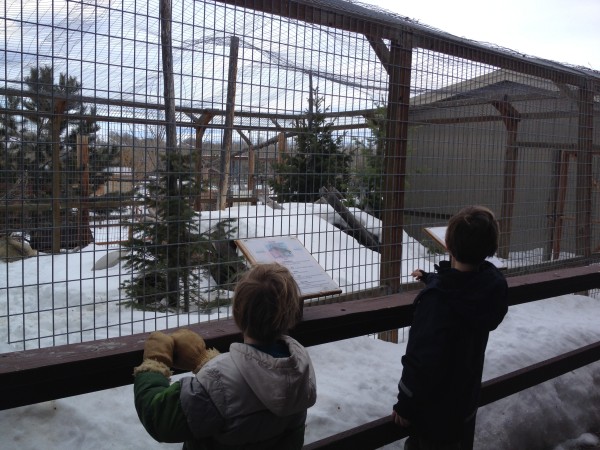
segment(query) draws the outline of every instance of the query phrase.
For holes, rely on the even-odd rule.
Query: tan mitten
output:
[[[204,339],[198,334],[188,329],[183,328],[174,332],[171,336],[175,342],[173,367],[183,370],[187,370],[196,373],[201,369],[203,365],[211,359],[219,354],[218,350],[214,349],[207,349]]]
[[[157,372],[163,374],[168,378],[172,374],[169,368],[173,366],[174,342],[172,337],[159,331],[155,331],[150,334],[144,343],[143,363],[134,369],[134,375],[143,372]]]

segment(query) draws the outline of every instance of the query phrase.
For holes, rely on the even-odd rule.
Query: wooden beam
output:
[[[452,124],[475,123],[482,123],[500,121],[505,120],[499,115],[478,115],[458,117],[428,118],[421,117],[426,114],[414,114],[411,109],[411,125],[438,124]],[[578,117],[578,113],[572,112],[556,111],[558,112],[528,113],[522,113],[520,116],[522,120],[542,120],[566,118],[574,118]]]
[[[566,353],[512,372],[482,383],[482,391],[480,399],[480,406],[483,406],[541,383],[552,379],[566,373],[596,361],[600,360],[600,341]]]
[[[592,248],[591,239],[592,191],[592,184],[593,180],[592,171],[592,159],[594,132],[594,119],[593,115],[594,107],[594,93],[592,89],[592,85],[589,81],[587,84],[579,89],[579,96],[578,141],[576,174],[576,253],[585,257],[590,256]]]
[[[507,133],[506,142],[504,172],[504,176],[501,211],[499,219],[500,232],[498,254],[502,258],[507,259],[510,251],[510,238],[512,230],[512,223],[515,199],[518,155],[518,147],[516,143],[518,139],[518,126],[520,119],[520,113],[506,100],[504,101],[494,101],[490,102],[499,112],[505,125]]]
[[[195,175],[196,183],[199,188],[203,187],[204,181],[202,153],[203,149],[203,137],[209,124],[215,116],[209,113],[202,113],[199,118],[197,118],[191,114],[190,116],[196,125],[195,130],[195,145],[194,149],[195,157]],[[197,211],[202,211],[202,194],[200,193],[194,200],[194,209]]]
[[[393,32],[391,27],[386,33],[385,29],[390,26],[379,20],[369,20],[364,11],[372,11],[348,2],[338,7],[332,2],[312,2],[297,0],[274,1],[270,0],[218,0],[219,3],[223,3],[266,13],[298,20],[305,22],[357,33],[378,36],[391,35],[396,38],[398,34]],[[380,17],[385,18],[381,12]]]
[[[175,96],[173,62],[172,43],[172,7],[171,0],[159,0],[160,33],[163,87],[163,98],[165,106],[165,167],[167,198],[178,196],[178,179],[174,169],[173,159],[177,150],[177,135],[175,105]],[[175,271],[167,271],[166,280],[166,297],[169,305],[177,304],[179,297],[179,279]],[[166,239],[169,244],[180,242],[181,236],[175,231],[181,228],[169,226]],[[171,268],[174,264],[173,252],[169,252],[167,258],[167,266]],[[172,210],[170,201],[166,214],[168,220],[172,220],[171,218],[176,212]],[[188,311],[189,303],[186,296],[184,311]],[[183,288],[183,294],[187,295],[188,290]]]
[[[525,148],[548,149],[561,150],[572,151],[576,150],[578,144],[571,143],[549,142],[543,142],[521,141],[516,141],[515,144],[520,148]]]
[[[384,446],[408,436],[408,429],[397,426],[393,422],[390,415],[361,425],[326,438],[313,442],[302,447],[302,450],[345,450],[350,449],[373,450],[379,449]]]
[[[387,73],[390,74],[390,70],[391,53],[389,49],[383,40],[379,38],[372,37],[366,36],[371,46],[372,47]]]
[[[590,71],[584,71],[513,52],[495,49],[485,45],[426,27],[415,22],[387,15],[378,11],[370,10],[351,4],[340,5],[310,2],[306,0],[290,0],[273,2],[272,0],[218,0],[218,2],[250,9],[319,25],[391,40],[400,39],[405,33],[414,34],[413,46],[468,60],[544,78],[559,83],[581,86],[588,79],[600,80]]]
[[[165,111],[165,105],[161,104],[110,99],[100,97],[78,96],[76,100],[86,103],[97,105],[116,106],[137,109],[147,109],[161,111]],[[247,111],[238,111],[235,116],[247,118],[260,118],[272,120],[282,120],[286,121],[306,118],[306,114],[302,113],[297,114],[283,113],[270,113]],[[143,119],[129,118],[119,118],[115,120],[114,116],[109,116],[74,113],[69,113],[68,118],[73,119],[111,122],[120,121],[137,123]],[[193,119],[198,115],[207,114],[214,116],[226,116],[226,111],[212,108],[199,108],[180,106],[175,110]],[[353,117],[364,116],[376,110],[370,109],[347,111],[324,111],[323,115],[328,118],[343,117]],[[52,112],[27,111],[0,107],[0,112],[4,114],[17,115],[29,117],[46,116],[51,116]],[[29,97],[31,92],[12,88],[0,88],[0,95],[10,95],[22,97]],[[35,93],[36,98],[53,99],[67,99],[67,97],[58,93],[54,95],[47,95]],[[151,120],[142,123],[165,123],[164,120]],[[255,129],[252,125],[245,127]],[[184,122],[177,122],[184,125]]]
[[[596,361],[600,360],[600,341],[587,346],[518,370],[487,381],[483,383],[479,403],[480,407],[501,399]],[[396,426],[393,422],[390,415],[314,442],[304,446],[302,450],[344,450],[350,448],[359,448],[363,450],[375,450],[408,436],[407,429]]]
[[[510,306],[572,293],[580,292],[599,287],[600,277],[600,266],[596,265],[585,266],[561,269],[551,269],[547,271],[534,274],[516,276],[507,278],[509,289],[509,304]]]
[[[54,106],[52,118],[50,118],[51,124],[52,160],[52,242],[51,247],[52,253],[59,253],[61,248],[62,232],[63,227],[62,222],[60,204],[62,188],[62,166],[60,158],[60,143],[61,121],[63,120],[66,107],[66,100],[57,100]]]
[[[116,387],[133,383],[132,368],[141,362],[144,343],[149,333],[54,347],[0,354],[0,409],[4,409]],[[412,320],[414,300],[417,290],[391,295],[304,308],[304,320],[290,333],[304,345],[309,346],[409,326]],[[509,290],[509,304],[514,305],[600,287],[600,266],[586,266],[551,271],[508,278]],[[192,325],[188,327],[201,334],[209,347],[214,347],[223,352],[228,350],[230,343],[241,341],[241,335],[233,320],[222,320]]]
[[[229,180],[232,142],[233,124],[235,113],[235,104],[236,84],[238,65],[239,41],[239,37],[232,36],[230,40],[230,50],[227,91],[225,127],[223,137],[223,143],[220,161],[219,196],[219,201],[216,209],[223,210],[227,207],[227,192],[229,188]]]
[[[383,180],[384,192],[382,225],[380,283],[387,286],[390,292],[396,292],[400,290],[400,279],[402,255],[402,242],[404,218],[403,211],[405,202],[406,164],[408,148],[409,109],[412,60],[412,35],[406,34],[400,41],[391,41],[389,72],[389,86],[385,135],[384,169]]]
[[[448,34],[431,32],[415,33],[415,46],[428,50],[463,59],[509,70],[550,80],[556,83],[582,86],[586,79],[595,77],[590,73],[584,73],[562,65],[546,63],[542,60],[515,53],[504,52],[490,48],[476,42],[458,38]]]
[[[552,235],[550,241],[552,248],[551,254],[552,260],[557,260],[560,256],[560,250],[562,238],[563,223],[567,189],[569,159],[570,153],[565,151],[559,151],[557,173],[557,186],[553,213],[552,217],[553,221]]]
[[[249,137],[244,134],[241,130],[237,130],[238,134],[247,145],[248,159],[248,188],[249,192],[254,192],[255,186],[255,149]],[[239,152],[235,154],[235,158],[239,155],[243,154],[243,152]]]
[[[87,135],[83,136],[78,134],[76,138],[77,167],[80,173],[80,186],[79,197],[82,199],[89,199],[89,138]],[[94,237],[90,229],[89,210],[87,207],[78,207],[77,238],[78,245],[82,247],[94,241]]]

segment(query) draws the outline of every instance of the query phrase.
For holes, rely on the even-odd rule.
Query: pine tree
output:
[[[28,90],[27,98],[22,101],[23,111],[30,112],[26,116],[28,124],[32,126],[35,134],[34,152],[30,169],[34,180],[34,191],[38,197],[48,196],[46,189],[50,181],[50,172],[47,168],[52,159],[52,131],[55,125],[58,129],[59,137],[63,135],[69,126],[68,113],[80,111],[84,107],[80,98],[82,85],[75,77],[60,73],[58,79],[58,83],[55,83],[54,70],[52,66],[31,67],[30,73],[24,80]]]
[[[143,307],[167,307],[188,312],[192,303],[204,309],[216,306],[201,297],[199,291],[199,282],[203,271],[210,273],[220,285],[214,288],[222,287],[233,282],[238,269],[242,268],[241,259],[234,254],[222,254],[214,244],[218,241],[227,241],[236,230],[230,220],[219,222],[214,229],[202,232],[198,228],[197,215],[191,206],[194,198],[198,195],[198,187],[190,169],[190,162],[178,155],[171,155],[170,160],[173,170],[172,174],[166,173],[155,182],[148,184],[139,197],[145,208],[154,213],[154,221],[144,221],[134,224],[132,237],[125,246],[131,250],[126,258],[126,267],[132,268],[132,279],[124,282],[122,286],[130,298]],[[177,195],[169,195],[168,182],[173,173],[177,173]],[[174,292],[169,292],[168,285],[169,277],[176,277],[178,289]],[[166,305],[157,303],[166,298]]]
[[[30,121],[34,123],[39,141],[51,138],[52,124],[56,119],[60,121],[59,127],[61,135],[69,125],[66,117],[55,117],[56,112],[66,113],[70,111],[78,111],[83,107],[80,97],[82,84],[75,77],[60,73],[58,83],[54,82],[54,70],[52,66],[32,67],[30,73],[24,80],[28,89],[27,100],[23,101],[24,110],[38,113],[33,116],[28,116]]]
[[[324,98],[318,96],[318,89],[314,89],[310,102],[314,99],[314,105],[306,113],[306,118],[297,122],[296,148],[294,153],[283,155],[282,162],[273,164],[273,169],[276,175],[269,183],[278,197],[279,201],[315,202],[320,196],[319,192],[321,187],[334,188],[343,193],[347,191],[350,176],[349,171],[352,156],[344,152],[342,145],[343,136],[333,137],[333,123],[326,120],[325,113],[328,109],[323,109]]]
[[[9,185],[18,179],[23,169],[23,164],[19,157],[23,131],[20,123],[17,118],[16,113],[8,112],[20,109],[20,98],[8,95],[4,97],[3,113],[0,116],[0,170],[2,175],[1,179],[2,183]]]
[[[363,158],[364,163],[352,178],[352,189],[353,193],[358,199],[358,207],[375,216],[380,218],[383,205],[383,168],[385,137],[385,122],[387,110],[385,106],[380,106],[375,111],[373,116],[367,119],[367,124],[371,134],[365,141],[357,140],[355,142],[357,146],[358,152]]]
[[[65,177],[67,186],[78,185],[81,178],[81,169],[77,164],[77,140],[78,136],[88,136],[88,170],[90,178],[91,189],[96,190],[100,184],[104,184],[110,175],[103,170],[111,165],[120,153],[120,148],[116,145],[111,145],[100,142],[96,139],[96,134],[101,128],[95,119],[96,113],[96,108],[92,107],[88,109],[87,105],[81,105],[79,114],[85,117],[73,122],[69,128],[69,132],[64,141],[64,152],[63,161],[64,169],[62,173]],[[66,192],[67,196],[77,195],[77,193]]]
[[[90,114],[81,99],[81,83],[74,77],[60,73],[56,83],[53,66],[32,67],[24,80],[27,91],[22,97],[5,97],[7,111],[0,122],[0,133],[4,142],[1,168],[6,170],[6,183],[26,177],[30,180],[31,194],[38,199],[50,197],[53,173],[53,150],[60,140],[61,198],[79,197],[80,191],[72,191],[71,187],[80,184],[82,171],[76,165],[75,143],[77,134],[88,136],[90,140],[90,159],[96,165],[88,167],[89,171],[101,171],[116,156],[117,148],[94,146],[95,134],[100,128],[94,119],[95,111],[91,109]],[[87,213],[81,209],[78,213],[62,210],[61,215],[64,228],[61,233],[61,248],[86,245],[94,239],[87,225]],[[50,227],[53,222],[51,210],[29,212],[21,218],[21,227],[26,228],[38,250],[53,250]],[[74,121],[68,116],[74,113],[88,117]]]

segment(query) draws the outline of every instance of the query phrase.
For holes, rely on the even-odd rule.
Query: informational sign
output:
[[[447,227],[445,226],[438,227],[432,227],[424,228],[424,230],[443,250],[447,252],[445,241],[445,235]]]
[[[299,287],[302,299],[338,294],[342,292],[337,284],[324,270],[316,260],[296,237],[290,236],[282,236],[278,237],[270,237],[235,240],[236,244],[251,264],[270,263],[276,262],[284,266],[290,271]]]

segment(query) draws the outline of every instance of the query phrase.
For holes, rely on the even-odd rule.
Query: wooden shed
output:
[[[422,208],[425,204],[430,213],[411,218],[409,228],[411,233],[418,236],[422,227],[442,223],[463,204],[484,204],[496,211],[501,223],[502,235],[500,252],[506,257],[511,252],[543,251],[545,260],[556,259],[562,253],[577,254],[575,219],[577,195],[577,160],[576,153],[580,131],[578,95],[574,88],[529,75],[505,70],[493,70],[486,74],[411,98],[409,129],[408,181],[406,202],[408,210]],[[594,144],[591,168],[594,184],[591,190],[592,220],[591,244],[595,249],[600,243],[600,145]],[[600,105],[597,100],[594,104],[595,143],[599,142]]]

